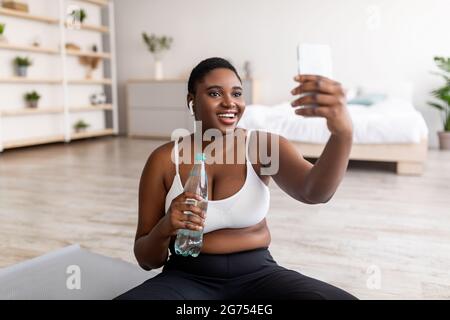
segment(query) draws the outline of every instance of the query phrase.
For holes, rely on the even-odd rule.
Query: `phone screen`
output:
[[[303,74],[318,75],[323,76],[329,78],[333,78],[332,71],[332,64],[331,49],[329,45],[319,44],[314,44],[300,43],[297,48],[297,58],[298,74]]]

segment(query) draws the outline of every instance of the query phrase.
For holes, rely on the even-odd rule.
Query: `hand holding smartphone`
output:
[[[352,136],[352,122],[346,107],[344,90],[339,82],[333,80],[332,69],[331,49],[328,45],[300,44],[297,49],[298,59],[298,75],[294,77],[297,86],[290,91],[292,95],[297,96],[295,100],[291,102],[291,106],[295,109],[295,114],[305,117],[321,117],[326,119],[327,127],[332,134],[341,135],[347,138]]]
[[[330,79],[332,78],[332,67],[331,50],[328,45],[318,44],[314,44],[300,43],[297,47],[297,59],[298,75],[306,76],[311,77],[321,76]],[[299,96],[298,100],[304,97],[308,96],[315,97],[314,92],[298,92]],[[315,102],[306,107],[316,108],[317,103]]]
[[[334,78],[333,77],[332,72],[332,63],[331,50],[330,46],[321,44],[316,44],[300,43],[297,47],[297,58],[298,74],[309,75],[318,75],[326,77],[330,79]]]

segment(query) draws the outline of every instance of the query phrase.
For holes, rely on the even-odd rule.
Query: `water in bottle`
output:
[[[208,191],[207,186],[207,176],[205,168],[205,153],[198,153],[195,157],[195,162],[185,186],[184,191],[194,193],[200,195],[203,199],[201,202],[194,199],[187,199],[185,203],[193,204],[206,212],[207,210]],[[199,255],[203,241],[203,230],[179,229],[177,233],[175,244],[175,252],[180,255],[196,257]],[[194,214],[191,212],[185,212],[185,214]]]

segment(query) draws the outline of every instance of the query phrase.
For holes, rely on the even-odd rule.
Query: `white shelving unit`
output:
[[[59,64],[58,76],[47,76],[41,72],[39,76],[33,75],[26,77],[5,76],[4,72],[0,72],[0,86],[11,86],[16,90],[20,87],[39,86],[39,88],[56,88],[58,96],[63,97],[58,101],[47,101],[47,106],[40,106],[35,109],[27,109],[24,105],[20,106],[2,105],[6,102],[0,101],[0,152],[5,149],[57,142],[67,142],[80,139],[118,134],[117,79],[115,65],[114,20],[114,10],[113,3],[107,0],[42,0],[47,6],[51,1],[53,6],[58,6],[58,12],[52,16],[30,13],[26,13],[10,9],[0,8],[0,22],[5,19],[26,24],[28,28],[33,28],[33,24],[44,24],[58,32],[58,38],[57,45],[49,46],[34,46],[15,43],[13,37],[8,37],[8,42],[0,42],[0,52],[14,52],[18,55],[45,56],[58,60]],[[97,19],[100,23],[95,24],[88,21],[79,28],[74,29],[68,25],[67,14],[68,9],[75,4],[82,8],[89,5],[92,12],[98,13]],[[82,56],[97,57],[102,60],[99,67],[100,71],[94,73],[94,77],[90,79],[74,75],[75,62]],[[66,49],[65,45],[73,33],[91,33],[90,40],[94,38],[100,42],[95,43],[100,50],[96,52],[83,50]],[[107,97],[107,103],[102,105],[91,105],[83,101],[89,101],[87,95],[81,103],[72,101],[77,100],[92,87],[93,92],[105,92]],[[91,117],[95,124],[90,130],[76,133],[73,129],[73,123],[77,118]],[[37,127],[32,134],[27,134],[27,130],[30,123]],[[14,129],[18,137],[12,137],[11,129]],[[45,128],[45,133],[37,132],[40,128]],[[83,40],[83,36],[77,35],[77,39]],[[83,66],[79,65],[79,69],[84,70]],[[14,34],[14,30],[10,30],[10,34]]]

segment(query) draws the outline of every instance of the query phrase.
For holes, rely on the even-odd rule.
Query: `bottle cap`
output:
[[[195,160],[198,161],[206,161],[206,155],[203,153],[197,153],[195,156]]]

